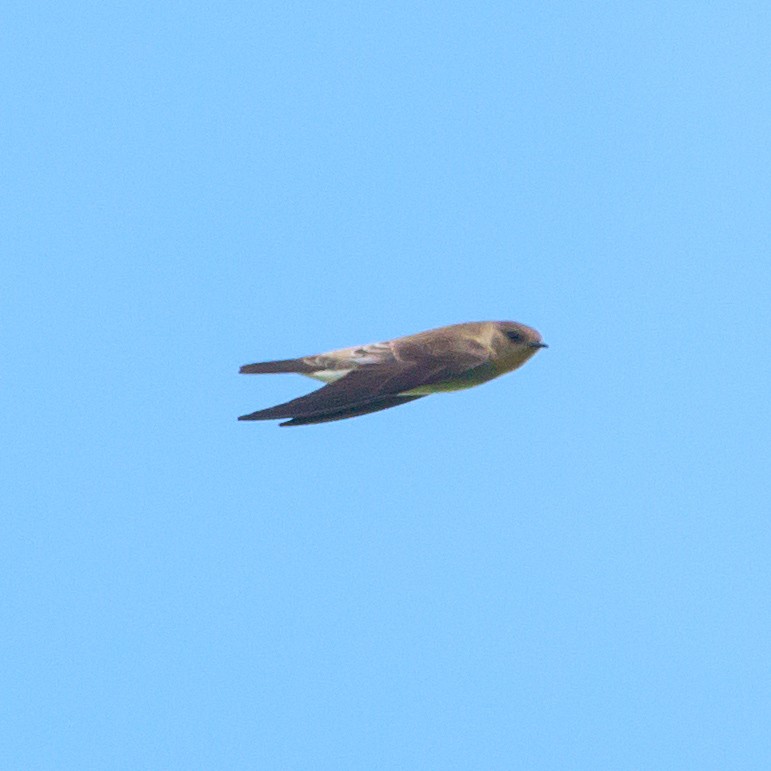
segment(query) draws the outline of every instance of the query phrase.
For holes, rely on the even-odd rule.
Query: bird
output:
[[[434,393],[460,390],[476,386],[520,367],[540,349],[548,347],[537,330],[514,321],[484,321],[455,324],[381,342],[373,343],[297,358],[249,364],[240,367],[240,374],[296,373],[322,381],[327,384],[306,395],[278,405],[240,416],[239,421],[286,419],[280,426],[297,426],[342,420],[395,407]]]

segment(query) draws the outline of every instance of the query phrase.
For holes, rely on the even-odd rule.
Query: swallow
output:
[[[483,383],[520,367],[540,349],[548,347],[537,330],[509,320],[455,324],[383,342],[369,344],[298,358],[250,364],[240,367],[240,374],[297,373],[327,383],[320,389],[282,404],[238,417],[240,421],[287,419],[281,426],[296,426],[341,420],[387,409],[436,393],[466,389]]]

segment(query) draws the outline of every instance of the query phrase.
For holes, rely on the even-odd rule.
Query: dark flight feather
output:
[[[358,407],[326,413],[322,413],[308,417],[297,417],[279,424],[279,426],[291,426],[315,424],[334,421],[363,415],[395,407],[423,397],[422,395],[412,395],[408,396],[397,396],[385,397],[362,405]]]

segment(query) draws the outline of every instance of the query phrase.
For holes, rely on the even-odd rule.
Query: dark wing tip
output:
[[[275,418],[275,416],[266,415],[262,414],[266,411],[259,411],[256,412],[240,416],[236,419],[239,421],[250,421],[263,420]]]

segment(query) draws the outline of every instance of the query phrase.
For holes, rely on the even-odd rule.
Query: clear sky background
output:
[[[763,769],[771,767],[770,369],[771,333],[771,6],[766,2],[547,2],[523,3],[10,2],[2,24],[2,289],[0,331],[2,386],[0,767],[11,769],[155,768],[334,769]],[[288,429],[235,417],[308,392],[315,384],[298,376],[239,377],[238,365],[386,339],[457,321],[511,318],[538,328],[550,345],[519,371],[472,391],[434,397],[351,421]]]

